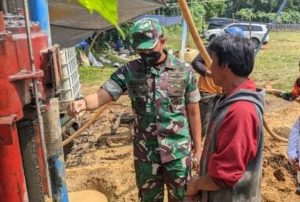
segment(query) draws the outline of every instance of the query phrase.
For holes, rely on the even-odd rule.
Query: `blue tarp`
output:
[[[159,20],[161,25],[165,26],[169,26],[179,24],[183,23],[182,22],[182,16],[172,16],[170,17],[162,15],[154,15],[147,14],[140,16],[134,19],[138,20],[144,18],[155,18]]]

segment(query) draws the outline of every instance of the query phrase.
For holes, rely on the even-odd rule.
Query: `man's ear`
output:
[[[219,68],[226,70],[224,69],[229,69],[228,64],[223,64],[219,66],[221,67]]]
[[[161,43],[163,46],[164,47],[166,43],[166,38],[165,37],[161,37],[160,39]]]
[[[228,65],[229,64],[223,64],[221,70],[222,68],[224,72],[231,72],[231,70]]]

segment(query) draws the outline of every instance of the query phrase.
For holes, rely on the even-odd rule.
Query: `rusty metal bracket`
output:
[[[44,76],[44,72],[41,70],[36,70],[35,72],[23,70],[18,73],[10,76],[9,75],[9,80],[13,82],[14,81],[24,80],[29,79],[35,79],[40,78]]]
[[[52,47],[45,49],[41,51],[42,56],[45,58],[45,63],[43,66],[43,68],[45,72],[45,80],[47,84],[50,84],[51,82],[51,86],[54,87],[55,95],[61,94],[60,83],[62,79],[62,75],[63,75],[61,66],[60,47],[58,44],[54,44]]]

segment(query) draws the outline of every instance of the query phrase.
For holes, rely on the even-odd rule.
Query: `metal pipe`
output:
[[[33,85],[35,97],[35,102],[37,111],[38,123],[40,131],[41,144],[43,152],[43,159],[45,171],[47,179],[47,185],[48,195],[51,199],[52,197],[52,192],[50,179],[48,163],[47,158],[47,154],[45,142],[43,121],[41,113],[41,107],[39,101],[38,93],[37,80],[33,78]],[[31,32],[29,16],[28,2],[29,1],[25,0],[22,2],[24,3],[25,19],[26,30],[28,46],[30,63],[31,67],[32,73],[35,73],[36,69],[34,62],[34,57],[32,44],[31,37]]]
[[[49,17],[48,3],[47,0],[31,0],[29,1],[30,17],[32,19],[30,20],[39,22],[41,29],[48,37],[48,45],[51,46],[52,44],[51,37],[51,33]]]
[[[68,202],[68,193],[67,186],[65,180],[65,169],[64,156],[62,142],[61,130],[59,109],[58,98],[51,98],[49,104],[49,110],[43,114],[43,118],[45,125],[45,133],[48,156],[49,161],[50,173],[52,181],[53,201],[58,202]]]
[[[277,19],[280,14],[286,5],[287,1],[288,0],[283,0],[282,4],[281,5],[276,14],[276,15],[271,23],[272,24],[268,27],[267,31],[260,42],[255,52],[255,57],[259,51],[260,50],[262,45],[270,32],[275,24],[276,24]]]

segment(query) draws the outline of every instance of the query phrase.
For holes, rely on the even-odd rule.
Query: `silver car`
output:
[[[256,48],[259,44],[260,43],[264,36],[267,31],[267,26],[264,24],[255,23],[251,23],[251,27],[249,23],[238,22],[240,23],[234,23],[228,24],[220,28],[212,29],[210,29],[204,32],[204,36],[209,42],[217,36],[224,34],[228,28],[233,27],[238,27],[243,30],[245,37],[249,38],[250,39],[251,38]],[[269,34],[264,41],[263,44],[267,44],[269,40]]]

